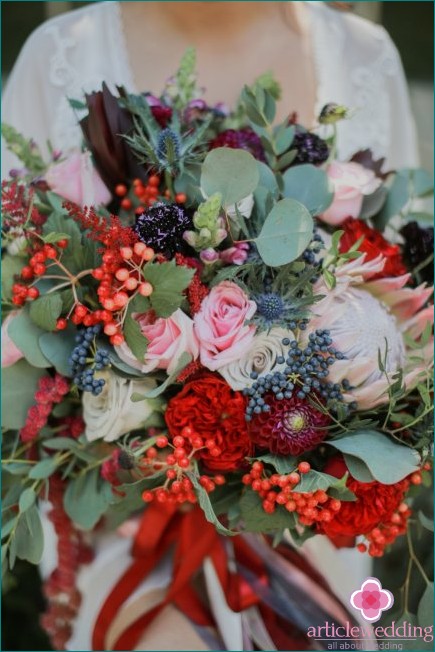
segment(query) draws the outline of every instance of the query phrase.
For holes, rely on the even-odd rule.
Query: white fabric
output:
[[[124,37],[119,2],[98,2],[47,21],[30,36],[22,50],[6,86],[3,101],[3,121],[11,124],[26,136],[31,137],[45,150],[48,139],[56,149],[65,151],[80,144],[81,136],[74,110],[70,107],[67,98],[81,99],[83,93],[100,89],[103,79],[114,92],[116,85],[123,85],[131,92],[146,90],[135,88]],[[414,166],[418,159],[415,132],[403,70],[398,52],[384,28],[353,15],[332,10],[322,2],[309,2],[317,78],[317,112],[328,102],[342,103],[356,110],[353,119],[339,124],[339,156],[345,158],[361,148],[371,148],[376,156],[386,155],[389,167]],[[5,151],[2,166],[2,176],[19,163],[11,153]]]
[[[46,151],[46,141],[50,140],[53,147],[64,151],[79,146],[81,138],[76,116],[66,98],[80,99],[84,93],[99,89],[104,80],[114,92],[116,85],[122,85],[132,92],[143,90],[135,88],[124,39],[119,2],[101,2],[57,17],[43,24],[30,37],[23,48],[7,84],[3,100],[3,121],[11,124],[27,137],[31,137]],[[309,2],[312,34],[317,72],[317,113],[326,103],[336,102],[356,109],[353,119],[339,124],[339,156],[344,159],[359,149],[371,148],[376,156],[386,156],[388,167],[414,166],[418,159],[415,132],[403,70],[397,50],[384,29],[358,17],[332,10],[321,2]],[[107,590],[128,564],[129,541],[103,537],[96,560],[80,572],[79,585],[85,597],[69,649],[90,649],[90,632],[98,605]],[[370,572],[370,559],[352,550],[337,554],[329,542],[318,538],[307,543],[305,551],[327,577],[332,586],[345,600]],[[2,158],[2,176],[19,163],[11,153],[5,152]],[[55,554],[54,549],[48,554],[53,565]],[[50,541],[55,534],[47,534]],[[160,585],[161,575],[155,581]],[[46,573],[50,564],[45,564]]]

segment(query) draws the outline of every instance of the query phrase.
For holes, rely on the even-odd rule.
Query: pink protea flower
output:
[[[357,259],[338,267],[335,272],[337,283],[333,290],[329,290],[321,277],[314,287],[316,293],[325,296],[313,309],[314,316],[306,333],[325,328],[329,329],[335,346],[345,355],[347,359],[337,361],[330,370],[328,381],[339,382],[346,377],[353,388],[343,397],[349,402],[356,401],[359,410],[370,409],[377,405],[388,402],[388,381],[398,369],[403,369],[405,387],[411,388],[431,366],[433,358],[433,339],[419,350],[409,349],[405,340],[407,335],[417,343],[428,322],[433,323],[433,308],[425,306],[434,289],[423,284],[415,288],[406,286],[411,274],[372,280],[383,269],[386,259],[381,255],[374,259],[366,262],[364,254]],[[379,352],[385,363],[386,374],[379,369]]]

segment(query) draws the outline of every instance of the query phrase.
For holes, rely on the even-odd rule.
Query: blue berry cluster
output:
[[[312,265],[316,265],[318,261],[316,260],[316,256],[324,247],[324,243],[322,238],[318,233],[314,233],[312,241],[310,243],[303,253],[302,258],[307,264]]]
[[[103,349],[98,349],[93,353],[91,349],[97,335],[100,333],[101,327],[97,325],[79,331],[75,338],[76,344],[69,359],[69,363],[74,377],[74,383],[80,390],[90,392],[94,395],[99,395],[102,391],[103,387],[105,383],[104,379],[97,379],[94,377],[95,371],[100,371],[109,365],[110,361],[107,350]]]
[[[246,411],[246,420],[250,421],[253,415],[271,411],[264,397],[268,393],[273,393],[278,400],[294,398],[303,399],[313,394],[323,398],[326,404],[330,401],[343,401],[342,390],[351,389],[348,380],[343,380],[341,384],[333,383],[326,380],[329,373],[329,368],[336,360],[345,359],[344,355],[333,347],[329,331],[319,329],[309,335],[309,343],[303,350],[296,341],[285,337],[282,341],[283,345],[289,347],[286,359],[282,356],[277,358],[276,362],[280,365],[287,364],[284,369],[259,377],[257,372],[251,372],[251,378],[255,381],[251,387],[243,390],[244,394],[250,397]]]

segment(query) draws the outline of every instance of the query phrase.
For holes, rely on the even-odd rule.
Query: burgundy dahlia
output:
[[[298,455],[312,449],[320,443],[326,436],[326,427],[330,421],[329,417],[311,406],[306,400],[295,397],[279,400],[272,395],[268,395],[266,402],[270,407],[270,411],[253,415],[252,419],[248,424],[249,437],[258,447],[269,449],[272,453],[280,455]]]
[[[247,127],[239,130],[229,129],[224,131],[211,141],[209,145],[209,149],[213,149],[221,147],[227,147],[235,149],[243,149],[249,152],[258,160],[264,162],[266,161],[263,147],[259,137],[251,128]]]

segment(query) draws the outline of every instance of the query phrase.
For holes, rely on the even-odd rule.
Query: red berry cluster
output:
[[[145,502],[157,501],[163,503],[176,503],[180,504],[185,502],[196,503],[197,499],[192,481],[184,473],[191,468],[191,459],[197,451],[206,445],[203,438],[194,433],[191,428],[185,427],[182,431],[182,435],[175,436],[170,442],[166,436],[161,435],[156,438],[155,445],[146,451],[146,455],[140,465],[141,469],[154,472],[165,470],[166,480],[163,485],[152,490],[147,490],[141,496]],[[225,481],[224,475],[219,474],[212,476],[202,475],[198,478],[200,484],[208,494],[213,491],[217,485],[223,485]],[[165,449],[170,447],[171,451],[164,457],[159,455],[158,449]]]
[[[65,483],[57,476],[52,476],[49,481],[49,498],[52,508],[47,516],[53,524],[57,537],[57,548],[58,560],[57,567],[44,584],[43,590],[48,602],[47,610],[41,619],[41,625],[50,637],[53,649],[58,650],[64,650],[72,632],[72,624],[77,615],[81,601],[81,596],[76,584],[77,574],[81,564],[89,563],[93,556],[92,550],[85,544],[82,533],[74,527],[73,523],[66,514],[63,507],[63,498]]]
[[[402,501],[389,519],[380,523],[368,533],[364,534],[368,544],[362,543],[357,544],[357,549],[361,552],[368,552],[371,557],[382,557],[386,547],[394,542],[397,537],[406,533],[408,524],[408,520],[413,513],[406,502]],[[422,480],[421,472],[417,471],[406,478],[400,483],[405,493],[408,489],[410,484],[417,485],[421,484]],[[423,467],[424,470],[430,470],[430,464]]]
[[[56,246],[50,244],[46,244],[34,250],[28,264],[21,269],[21,278],[25,281],[34,281],[45,274],[48,266],[46,261],[53,261],[54,264],[59,257],[59,249],[62,250],[68,246],[68,240],[65,239],[57,241]],[[34,300],[38,298],[40,294],[38,289],[33,285],[28,286],[23,283],[15,283],[12,288],[12,301],[14,305],[21,306],[28,300]]]
[[[54,404],[61,402],[69,390],[69,383],[67,379],[57,373],[54,378],[47,376],[40,378],[38,385],[38,389],[35,394],[36,405],[30,407],[28,411],[25,425],[21,429],[19,433],[22,441],[27,442],[34,440],[38,435],[40,431],[46,424]]]
[[[152,260],[155,254],[153,249],[140,242],[136,242],[132,247],[122,247],[114,251],[109,249],[102,255],[102,265],[92,271],[92,275],[100,281],[97,293],[104,310],[94,312],[94,318],[99,317],[104,324],[104,333],[109,337],[111,344],[120,345],[125,340],[122,331],[123,317],[130,299],[137,294],[148,298],[153,291],[152,285],[144,279],[142,269],[143,264]]]
[[[135,212],[139,214],[145,211],[147,207],[152,206],[157,200],[159,194],[160,177],[157,175],[150,175],[146,184],[140,179],[135,179],[132,184],[133,188],[133,193],[140,203],[139,205],[135,207]],[[133,207],[133,203],[131,199],[127,197],[129,190],[125,184],[118,184],[115,189],[115,194],[121,198],[121,208],[127,211],[131,210]]]
[[[276,507],[282,505],[287,511],[297,513],[301,524],[310,526],[317,522],[327,522],[331,520],[334,514],[340,510],[341,501],[330,497],[324,490],[317,490],[313,492],[298,492],[293,489],[300,483],[301,475],[309,472],[311,468],[309,462],[300,462],[296,470],[288,474],[270,474],[266,471],[263,463],[257,460],[253,464],[249,473],[243,476],[242,482],[258,493],[263,500],[262,506],[265,512],[271,514],[275,511]]]

